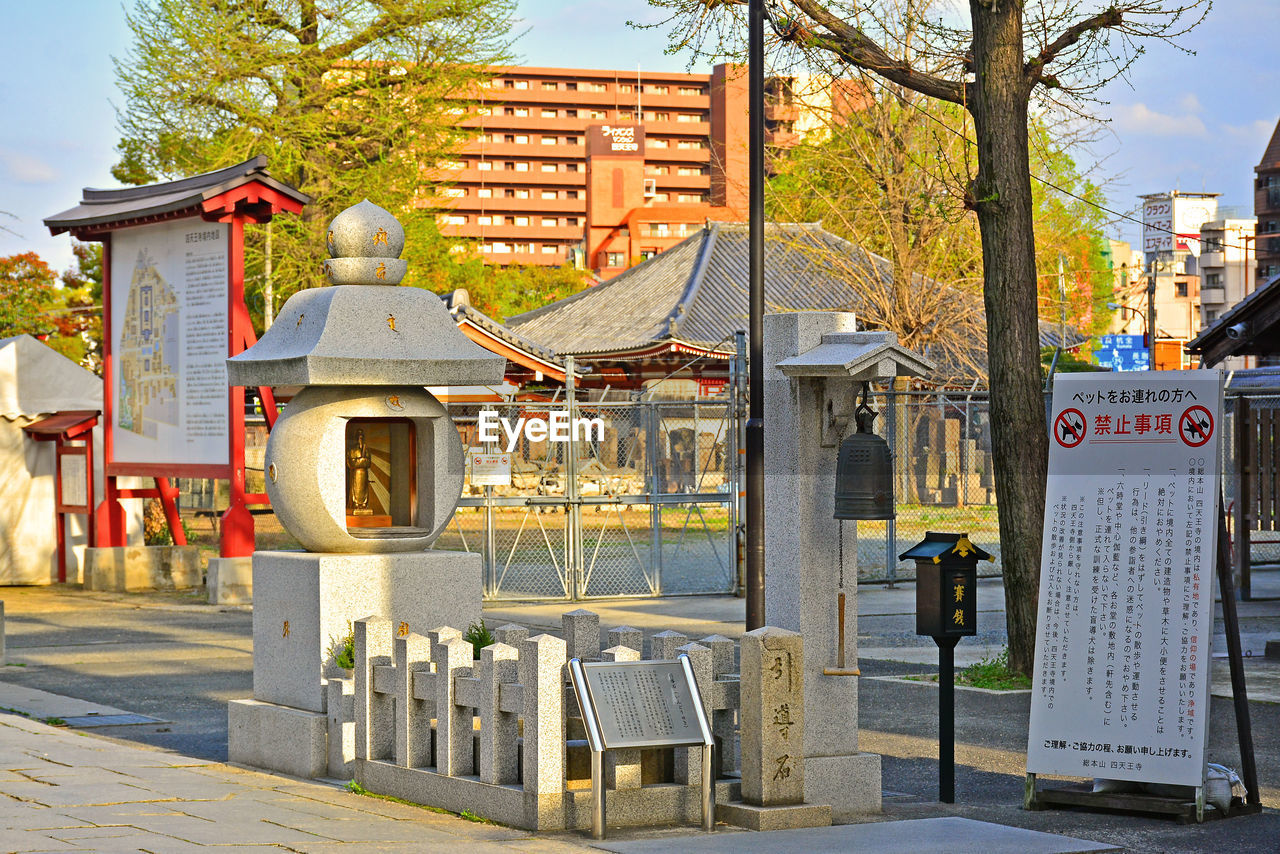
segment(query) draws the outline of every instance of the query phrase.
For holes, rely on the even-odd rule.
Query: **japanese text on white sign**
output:
[[[1221,373],[1214,371],[1173,371],[1115,375],[1075,374],[1056,377],[1051,422],[1050,464],[1046,500],[1035,665],[1028,749],[1028,772],[1200,786],[1204,768],[1216,537],[1217,479],[1222,410]]]

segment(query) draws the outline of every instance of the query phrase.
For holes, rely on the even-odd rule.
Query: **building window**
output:
[[[629,110],[619,110],[618,115],[618,121],[630,121],[634,119],[634,113]]]
[[[1216,235],[1218,236],[1206,237],[1201,241],[1201,253],[1218,251],[1222,251],[1222,235]]]
[[[565,199],[578,199],[582,198],[582,191],[571,189],[566,191]],[[577,171],[575,170],[569,170],[572,171]]]
[[[541,191],[541,198],[545,200],[553,200],[558,198],[558,191],[554,190],[545,190],[545,189]]]
[[[634,92],[634,84],[624,83],[619,85],[619,92],[624,93],[630,93]]]
[[[529,172],[529,163],[526,161],[519,161],[514,164],[515,171],[520,172]]]
[[[513,140],[515,144],[528,144],[529,140],[529,135],[516,135]]]
[[[1188,284],[1186,280],[1175,282],[1176,297],[1184,297],[1188,296]]]
[[[590,110],[588,113],[588,118],[593,119],[598,119],[603,120],[608,118],[608,114],[607,111],[601,110]]]
[[[570,81],[565,84],[567,91],[575,91],[578,89],[578,85],[576,81]]]
[[[504,242],[496,242],[492,244],[494,253],[506,253],[510,251],[509,245]]]
[[[566,118],[578,118],[578,113],[577,109],[566,109],[565,114]]]
[[[650,120],[657,121],[670,121],[670,114],[666,112],[653,112],[648,114]]]
[[[692,123],[701,121],[701,116],[696,114],[677,114],[676,122],[681,123]]]
[[[491,188],[478,188],[476,193],[477,197],[482,198],[492,198],[493,192]]]
[[[677,200],[679,203],[701,203],[703,200],[701,194],[679,194]]]
[[[540,138],[543,145],[557,145],[559,141],[559,138],[555,136],[544,136]]]
[[[1222,275],[1219,273],[1207,273],[1205,277],[1205,287],[1219,287],[1222,283]]]
[[[529,84],[527,80],[518,80],[514,82],[514,88],[517,90],[526,90],[529,88]]]
[[[541,245],[541,250],[542,254],[556,254],[558,250],[558,245],[545,243]]]
[[[669,93],[669,87],[665,85],[654,85],[650,84],[645,86],[644,89],[645,93],[664,95]]]
[[[702,90],[698,87],[680,87],[678,90],[678,94],[684,96],[698,96],[702,94]]]
[[[512,245],[512,251],[516,253],[533,253],[533,243],[516,243]]]
[[[480,225],[492,225],[492,216],[488,215],[479,215],[477,218],[477,223]]]
[[[702,140],[679,140],[677,143],[677,148],[686,150],[699,149],[705,148]]]
[[[554,163],[542,163],[541,166],[541,172],[557,172],[557,165]]]
[[[516,189],[514,193],[514,197],[518,199],[529,199],[529,191],[526,187],[522,189]]]
[[[450,215],[446,217],[446,223],[450,225],[462,225],[466,224],[468,220],[466,215]]]
[[[517,117],[526,117],[529,115],[528,108],[524,107],[516,107],[511,114]]]
[[[1218,316],[1218,310],[1206,310],[1205,315],[1206,324],[1210,324],[1216,321]]]
[[[668,140],[662,139],[647,139],[646,144],[648,147],[656,149],[665,149],[669,147]]]
[[[476,138],[478,142],[485,143],[489,143],[493,141],[491,134],[483,132],[478,134]]]
[[[639,258],[644,261],[656,256],[659,251],[655,248],[649,247],[640,249]]]
[[[646,164],[645,170],[646,174],[653,175],[664,175],[669,174],[669,166]]]
[[[558,117],[558,109],[549,109],[545,108],[541,110],[540,114],[542,118],[554,118]]]
[[[513,225],[520,227],[527,227],[529,224],[529,216],[515,216],[513,219]]]
[[[566,225],[574,227],[578,226],[580,223],[578,217],[566,217]]]
[[[566,163],[565,166],[565,171],[570,172],[579,172],[579,163]]]
[[[493,252],[493,248],[489,243],[485,243],[481,245],[481,252],[484,254],[489,254]]]
[[[442,188],[442,195],[451,198],[458,198],[466,196],[466,190],[462,188],[452,187]]]
[[[581,91],[594,92],[604,92],[608,90],[604,83],[592,82],[582,84]]]
[[[556,91],[558,87],[558,83],[554,82],[545,81],[541,83],[541,89],[544,91]]]
[[[678,167],[677,174],[681,176],[692,176],[701,175],[702,171],[701,167]]]
[[[476,168],[480,171],[492,171],[492,162],[483,160],[476,163]]]
[[[621,252],[607,252],[605,255],[605,267],[614,268],[624,266],[625,260],[625,253]]]
[[[656,202],[669,202],[669,193],[663,192],[659,192],[654,194],[652,198]]]
[[[551,217],[543,217],[541,220],[541,227],[558,227],[558,222],[557,218]]]

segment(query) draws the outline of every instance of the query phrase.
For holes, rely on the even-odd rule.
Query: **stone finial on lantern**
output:
[[[506,362],[461,334],[438,296],[419,288],[395,287],[406,274],[403,228],[391,214],[366,200],[335,216],[327,232],[328,259],[323,268],[333,286],[299,291],[286,302],[273,325],[256,345],[227,362],[232,385],[303,386],[272,429],[265,454],[266,490],[280,523],[310,552],[404,552],[424,550],[438,537],[452,516],[463,486],[464,460],[460,437],[443,405],[423,386],[499,384]]]

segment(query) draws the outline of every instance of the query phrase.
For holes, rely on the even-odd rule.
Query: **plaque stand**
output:
[[[1194,801],[1137,793],[1094,793],[1081,784],[1037,790],[1035,773],[1026,774],[1024,809],[1037,810],[1059,807],[1080,807],[1097,810],[1116,810],[1134,814],[1146,814],[1173,817],[1181,824],[1260,813],[1262,809],[1258,787],[1257,770],[1245,682],[1234,586],[1228,554],[1228,538],[1223,498],[1219,494],[1216,566],[1230,669],[1235,714],[1240,746],[1242,781],[1247,791],[1246,799],[1233,798],[1226,814],[1215,808],[1206,812],[1204,786],[1195,787]]]
[[[640,747],[701,747],[701,813],[703,830],[713,833],[715,825],[715,794],[712,757],[713,737],[688,655],[680,654],[675,661],[594,662],[585,664],[576,657],[568,662],[572,685],[580,708],[591,752],[592,834],[593,839],[604,839],[606,834],[606,804],[604,751],[612,749],[632,749]],[[691,702],[697,739],[691,738],[687,729],[669,736],[646,737],[624,734],[618,724],[621,710],[612,708],[608,697],[594,695],[588,670],[601,672],[635,670],[664,671],[677,662]],[[671,692],[663,692],[669,711],[679,715],[676,685],[673,679]]]

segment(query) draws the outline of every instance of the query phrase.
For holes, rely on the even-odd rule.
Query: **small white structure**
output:
[[[0,339],[0,584],[49,584],[58,580],[55,514],[55,443],[33,440],[22,428],[58,412],[102,409],[102,380],[29,335]],[[82,515],[67,516],[67,581],[78,581],[87,543],[87,519]],[[101,432],[94,429],[94,460],[101,460]],[[64,471],[64,485],[71,487],[74,473]],[[79,486],[83,491],[85,480],[82,468],[79,473]]]

